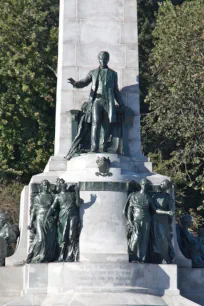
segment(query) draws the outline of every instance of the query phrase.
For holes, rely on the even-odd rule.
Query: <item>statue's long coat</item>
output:
[[[123,105],[122,99],[118,86],[118,80],[117,73],[111,69],[109,68],[108,67],[107,76],[105,82],[105,97],[108,102],[108,111],[109,121],[112,122],[116,122],[116,111],[114,99],[116,100],[119,105]],[[94,98],[94,94],[96,90],[97,86],[97,81],[99,70],[99,68],[96,69],[92,70],[88,73],[87,77],[77,82],[76,81],[75,87],[78,88],[82,88],[88,86],[91,82],[92,84],[89,99],[90,106],[93,102]],[[89,112],[88,116],[86,119],[87,122],[91,123],[91,112]]]

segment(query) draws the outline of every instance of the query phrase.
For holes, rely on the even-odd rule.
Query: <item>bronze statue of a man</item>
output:
[[[83,88],[87,86],[92,82],[92,85],[85,119],[87,123],[92,123],[91,134],[91,152],[97,152],[99,148],[100,135],[99,135],[101,126],[103,126],[104,132],[103,152],[107,152],[107,144],[109,137],[109,131],[110,123],[116,122],[116,110],[114,98],[123,110],[124,106],[120,92],[118,88],[118,82],[117,73],[108,67],[109,57],[109,53],[105,51],[101,51],[98,56],[100,66],[97,68],[89,72],[86,78],[78,81],[76,81],[69,77],[68,81],[76,88]]]

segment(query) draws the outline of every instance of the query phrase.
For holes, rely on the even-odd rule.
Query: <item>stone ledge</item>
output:
[[[177,265],[162,265],[144,264],[122,263],[110,263],[112,262],[105,263],[97,262],[93,263],[87,262],[89,263],[78,262],[80,263],[61,263],[39,264],[32,264],[24,266],[28,281],[25,287],[25,292],[34,293],[50,293],[55,293],[70,290],[86,290],[100,290],[109,292],[117,290],[132,290],[136,289],[145,290],[146,294],[150,290],[152,294],[160,295],[169,294],[178,295],[179,291],[177,288]]]

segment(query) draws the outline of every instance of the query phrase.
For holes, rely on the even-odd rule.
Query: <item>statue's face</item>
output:
[[[165,191],[169,189],[170,187],[170,182],[166,180],[164,180],[160,185],[160,189],[161,191]]]
[[[147,190],[148,188],[148,182],[146,180],[142,180],[141,179],[140,184],[142,190]]]
[[[63,182],[60,184],[61,190],[62,191],[66,191],[66,188],[67,186],[65,182]]]
[[[48,186],[49,188],[47,181],[43,181],[41,187],[42,185],[42,190],[43,192],[47,192],[48,190]]]
[[[101,53],[99,56],[99,63],[102,68],[108,67],[107,66],[107,65],[109,61],[109,56],[105,53]]]

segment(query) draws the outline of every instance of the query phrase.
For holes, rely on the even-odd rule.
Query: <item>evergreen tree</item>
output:
[[[140,83],[140,90],[141,114],[148,112],[148,105],[144,103],[145,98],[148,92],[149,87],[150,83],[150,77],[149,64],[148,60],[153,47],[152,36],[152,32],[154,29],[156,21],[156,17],[158,8],[158,4],[162,2],[162,0],[137,0],[138,10],[138,32],[139,54],[139,61]],[[185,0],[171,0],[174,5],[180,5]]]
[[[204,210],[204,159],[203,155],[204,149],[204,85],[203,80],[204,76],[203,67],[204,41],[204,18],[203,1],[199,0],[184,2],[181,6],[173,6],[171,2],[167,1],[162,4],[159,9],[156,26],[153,35],[155,45],[150,57],[151,74],[152,82],[146,101],[148,103],[150,112],[144,120],[143,133],[143,142],[144,152],[150,155],[156,164],[158,172],[171,176],[177,188],[177,205],[186,209],[199,207],[198,209],[201,214]]]
[[[57,60],[57,48],[59,0],[1,0],[0,7],[0,13],[1,17],[0,24],[0,127],[0,173],[11,172],[23,175],[26,180],[33,174],[41,171],[53,151],[56,78],[52,70],[56,70]]]
[[[154,28],[155,24],[155,13],[157,8],[157,4],[152,0],[142,1],[144,0],[137,0],[138,10],[138,33],[139,55],[139,68],[140,76],[139,74],[140,94],[140,108],[141,114],[146,113],[148,110],[147,104],[144,104],[144,100],[148,92],[150,82],[149,73],[149,64],[148,62],[149,56],[153,47],[152,38],[152,32]]]

